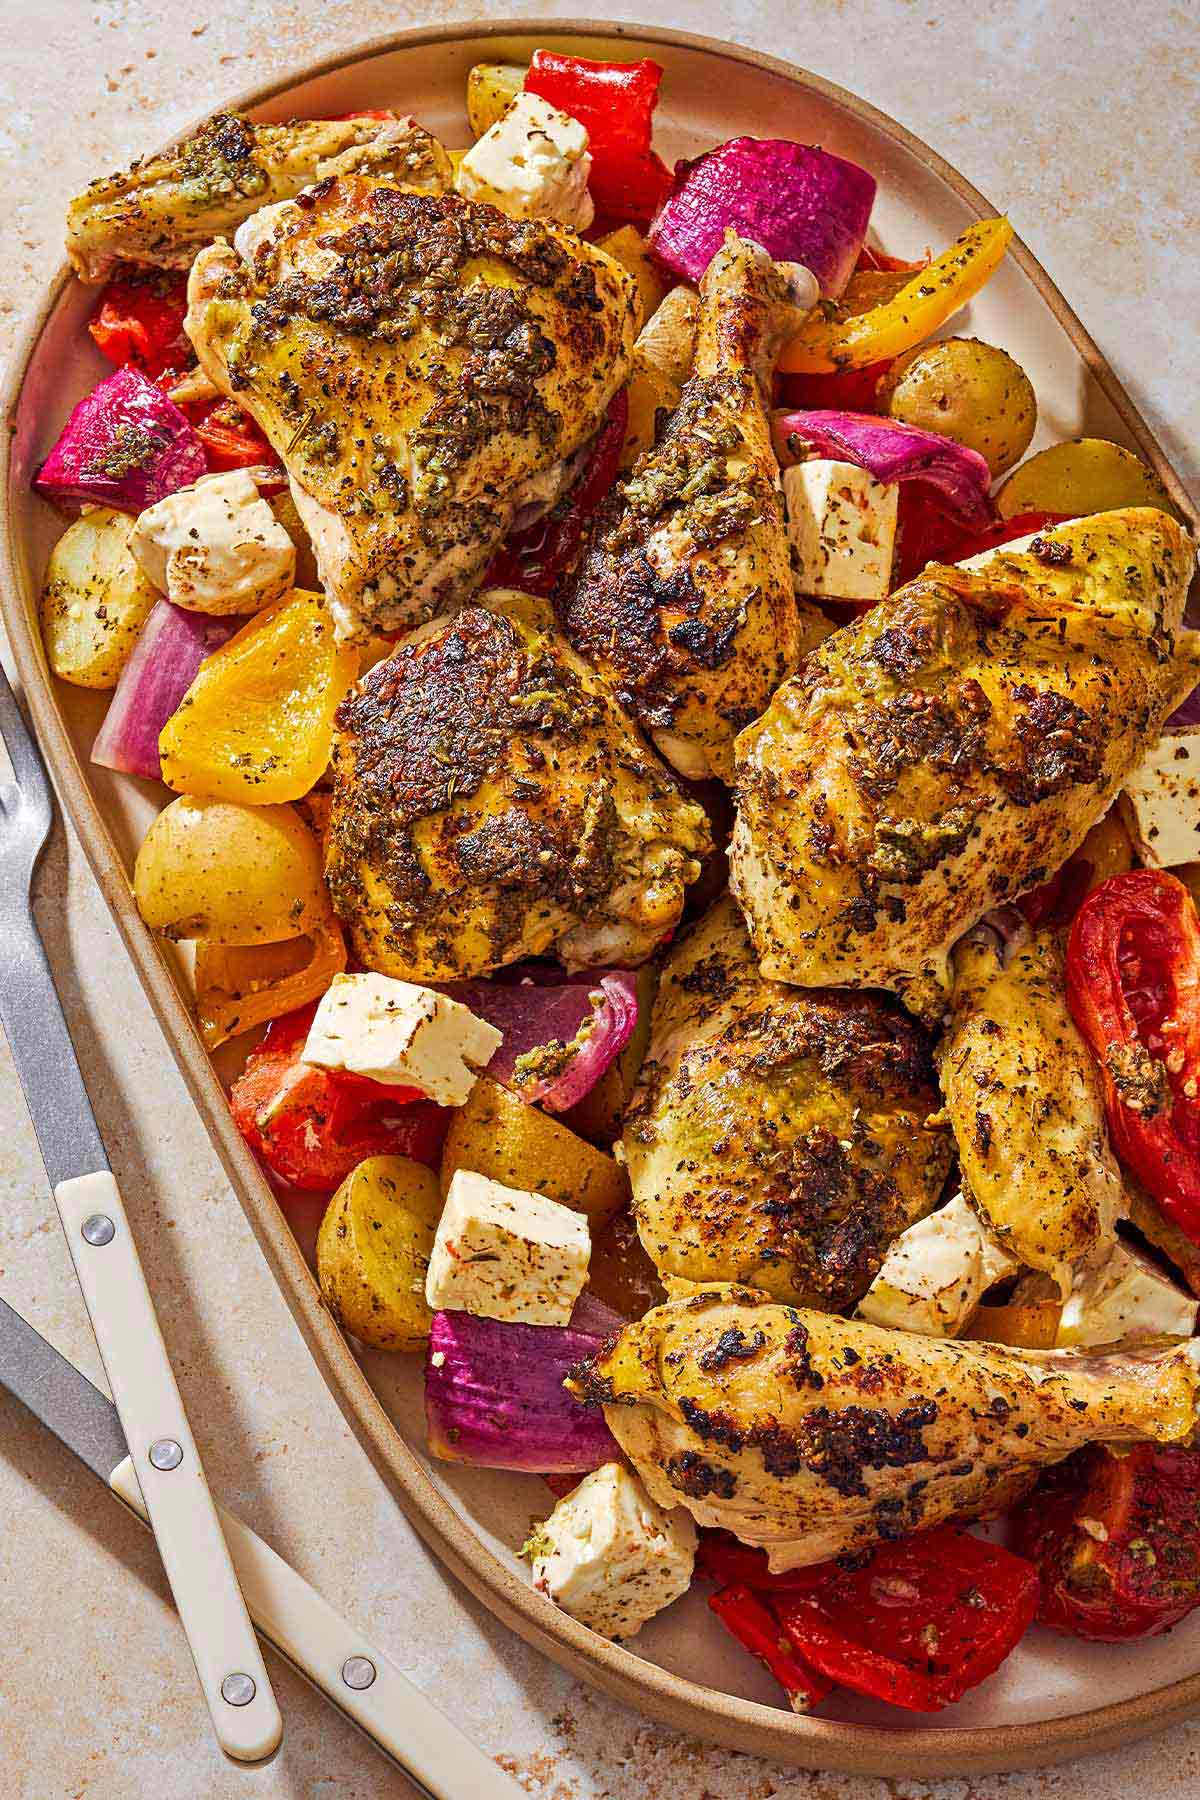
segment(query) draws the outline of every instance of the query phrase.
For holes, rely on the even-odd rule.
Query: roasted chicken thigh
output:
[[[443,167],[447,186],[449,170],[445,151],[410,121],[381,120],[367,117],[260,124],[236,114],[217,114],[171,151],[135,162],[128,171],[95,180],[68,207],[67,252],[78,275],[86,282],[103,282],[118,261],[188,269],[197,251],[265,206],[290,199],[314,181],[369,161],[369,146],[405,139],[411,152],[422,146],[421,168]]]
[[[368,968],[415,982],[473,975],[555,949],[570,967],[642,962],[679,917],[684,892],[710,845],[705,813],[683,795],[599,678],[557,633],[548,603],[494,589],[480,603],[413,633],[360,681],[337,715],[326,869],[335,908],[351,932],[355,953]]]
[[[1065,1299],[1079,1274],[1106,1260],[1114,1245],[1116,1219],[1126,1210],[1122,1179],[1108,1140],[1102,1089],[1091,1054],[1070,1015],[1065,994],[1062,954],[1054,931],[1044,930],[1013,943],[1008,952],[984,923],[965,937],[953,950],[952,1019],[938,1049],[938,1069],[945,1106],[957,1139],[963,1187],[1019,1262],[1050,1276]]]
[[[1200,1339],[1159,1353],[1094,1355],[1071,1351],[1037,1352],[926,1337],[781,1305],[746,1289],[725,1286],[662,1305],[627,1327],[573,1377],[573,1391],[603,1407],[614,1435],[659,1504],[687,1506],[699,1524],[727,1528],[745,1542],[766,1547],[775,1570],[803,1566],[949,1519],[971,1519],[991,1509],[1010,1478],[1058,1461],[1083,1444],[1187,1441],[1200,1419]]]
[[[770,384],[779,350],[817,299],[816,282],[798,265],[776,265],[762,248],[731,233],[703,276],[693,374],[658,446],[646,454],[603,509],[577,582],[560,607],[564,628],[578,650],[615,680],[622,698],[673,765],[687,778],[731,777],[733,737],[761,712],[777,685],[829,628],[818,610],[794,597],[780,483],[767,416]]]
[[[984,567],[935,566],[820,645],[737,742],[737,816],[731,850],[731,885],[745,912],[766,976],[801,984],[896,987],[917,979],[945,984],[950,945],[990,907],[1031,887],[1066,860],[1110,803],[1135,761],[1200,675],[1200,634],[1179,631],[1195,550],[1185,530],[1162,511],[1138,507],[1082,518],[1047,530],[1022,549],[993,552]]]
[[[928,1048],[921,1029],[884,995],[791,988],[762,978],[738,908],[725,896],[668,956],[654,1010],[649,1049],[626,1121],[623,1140],[640,1239],[665,1279],[751,1282],[779,1298],[836,1310],[852,1305],[868,1287],[895,1236],[935,1206],[952,1156],[949,1133],[926,1123],[938,1106]]]
[[[594,435],[627,371],[637,315],[634,281],[607,253],[553,224],[511,219],[487,205],[358,176],[325,180],[238,234],[243,251],[220,242],[197,257],[189,284],[188,332],[207,375],[251,413],[286,464],[297,509],[308,531],[340,636],[404,629],[470,597],[519,509],[554,500],[571,474],[570,459]]]

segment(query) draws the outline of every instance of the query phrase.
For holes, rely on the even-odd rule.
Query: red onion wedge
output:
[[[551,1112],[565,1112],[589,1092],[628,1043],[638,1019],[636,977],[628,971],[611,970],[548,982],[540,973],[515,981],[479,980],[451,984],[451,995],[502,1032],[504,1038],[485,1072],[529,1103],[536,1103]]]
[[[776,261],[800,262],[812,272],[825,299],[841,296],[864,243],[876,191],[876,180],[864,168],[817,148],[785,140],[738,137],[695,160],[677,164],[674,186],[650,227],[649,242],[658,260],[680,277],[698,283],[729,228],[762,245]]]
[[[204,659],[224,643],[245,620],[188,612],[164,599],[158,602],[148,616],[116,687],[107,713],[91,751],[91,762],[148,779],[161,779],[159,736],[166,722],[177,709]]]
[[[773,423],[775,446],[783,466],[793,465],[811,455],[856,464],[884,484],[916,479],[936,487],[964,524],[981,530],[993,522],[994,512],[988,493],[992,478],[986,461],[979,453],[940,435],[871,414],[829,410],[776,413]]]
[[[458,1311],[437,1311],[433,1316],[426,1370],[425,1398],[429,1448],[441,1460],[534,1473],[586,1473],[621,1455],[599,1409],[585,1406],[565,1390],[563,1382],[576,1363],[593,1354],[624,1321],[597,1301],[582,1297],[570,1325],[562,1327],[507,1323]]]
[[[63,431],[35,479],[34,487],[52,501],[101,503],[134,514],[195,481],[208,470],[203,444],[183,412],[161,388],[132,366],[121,367],[75,406]]]

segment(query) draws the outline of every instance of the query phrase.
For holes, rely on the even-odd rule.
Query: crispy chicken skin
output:
[[[661,1305],[614,1336],[568,1383],[581,1397],[600,1404],[619,1443],[660,1505],[686,1505],[700,1525],[728,1528],[747,1543],[765,1546],[775,1570],[803,1566],[946,1520],[978,1518],[1020,1474],[1060,1460],[1082,1444],[1188,1440],[1198,1421],[1200,1339],[1158,1353],[1093,1355],[1073,1351],[1037,1352],[926,1337],[781,1305],[745,1288],[724,1287]]]
[[[188,269],[197,251],[266,205],[290,199],[314,180],[355,165],[377,141],[394,142],[403,131],[412,154],[421,146],[430,168],[444,166],[442,185],[449,185],[449,163],[441,146],[409,121],[384,121],[362,117],[339,121],[294,121],[282,124],[258,124],[236,114],[217,114],[171,151],[134,163],[128,171],[93,181],[68,207],[67,252],[78,276],[85,282],[103,282],[120,261]]]
[[[552,224],[511,219],[488,206],[355,175],[324,180],[238,239],[240,250],[220,242],[199,255],[190,278],[187,330],[207,375],[251,413],[286,464],[297,509],[311,537],[339,636],[408,628],[468,599],[519,509],[529,501],[555,499],[568,459],[594,435],[626,374],[637,315],[633,280],[607,253]]]
[[[936,566],[821,644],[737,742],[737,808],[730,881],[745,911],[766,975],[802,985],[899,986],[912,979],[946,983],[949,947],[990,907],[1029,888],[1065,861],[1108,806],[1137,758],[1200,675],[1200,634],[1179,632],[1194,550],[1183,527],[1158,510],[1138,508],[1093,515],[1045,531],[1019,553],[996,552],[985,568],[953,569]]]
[[[794,598],[781,492],[766,410],[771,377],[780,348],[818,296],[812,277],[795,265],[776,266],[763,249],[730,233],[703,277],[694,372],[658,446],[646,454],[602,511],[575,587],[561,603],[562,625],[578,650],[615,679],[622,697],[670,762],[687,778],[731,777],[734,735],[761,712],[775,688],[830,628],[816,609]]]
[[[1126,1211],[1123,1183],[1108,1140],[1102,1091],[1092,1057],[1070,1015],[1065,997],[1062,956],[1055,932],[1041,931],[1013,944],[1006,959],[997,937],[984,924],[960,941],[952,954],[952,1014],[937,1057],[944,1104],[955,1133],[964,1188],[1016,1258],[1055,1280],[1064,1299],[1079,1273],[1106,1260],[1114,1244],[1116,1219]]]
[[[549,604],[512,591],[494,590],[455,617],[416,631],[364,676],[338,712],[334,749],[334,784],[327,843],[327,874],[335,909],[350,929],[355,953],[368,968],[416,982],[478,974],[555,948],[571,968],[641,962],[678,919],[684,892],[710,846],[705,812],[685,798],[601,681],[557,634]]]
[[[625,1124],[623,1143],[641,1241],[665,1278],[750,1282],[782,1299],[829,1309],[848,1308],[866,1291],[895,1235],[931,1210],[941,1192],[952,1155],[949,1133],[925,1125],[938,1106],[925,1034],[885,995],[791,988],[762,979],[740,913],[726,895],[669,954],[654,1009],[649,1049]]]

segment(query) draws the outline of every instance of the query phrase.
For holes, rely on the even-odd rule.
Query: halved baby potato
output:
[[[41,600],[42,627],[48,662],[55,676],[90,690],[114,688],[145,620],[160,597],[127,546],[133,521],[128,515],[106,508],[95,508],[74,521],[55,545],[49,560]]]
[[[594,1233],[629,1200],[628,1180],[619,1163],[546,1114],[519,1099],[488,1077],[480,1076],[466,1105],[453,1116],[444,1146],[440,1174],[442,1194],[447,1193],[454,1174],[461,1169],[477,1172],[512,1188],[539,1193],[586,1215]]]
[[[133,886],[138,909],[148,925],[172,940],[204,940],[217,945],[258,945],[318,934],[332,917],[318,841],[291,805],[252,807],[186,795],[170,803],[153,821],[136,858]]]
[[[425,1298],[425,1279],[442,1202],[435,1174],[423,1165],[401,1156],[378,1156],[362,1161],[337,1189],[323,1217],[317,1241],[317,1275],[323,1298],[342,1327],[361,1341],[381,1350],[410,1351],[422,1348],[429,1335],[432,1315]]]
[[[1086,437],[1057,443],[1031,457],[1014,471],[997,494],[997,508],[1004,519],[1026,513],[1046,511],[1077,517],[1127,507],[1154,506],[1177,518],[1182,516],[1159,478],[1131,451],[1112,441]]]

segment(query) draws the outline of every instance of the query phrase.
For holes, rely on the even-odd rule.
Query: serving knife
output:
[[[0,784],[0,1013],[137,1479],[220,1747],[238,1762],[258,1762],[273,1754],[282,1737],[281,1717],[224,1538],[161,1333],[125,1208],[106,1154],[31,906],[31,883],[51,824],[53,803],[47,773],[4,673],[0,669],[0,728],[15,780]]]
[[[233,1515],[218,1507],[219,1518],[251,1616],[262,1636],[398,1766],[432,1800],[519,1800],[521,1790],[402,1674],[266,1543]],[[0,1382],[144,1523],[150,1522],[116,1407],[69,1361],[53,1348],[22,1316],[0,1299]]]

